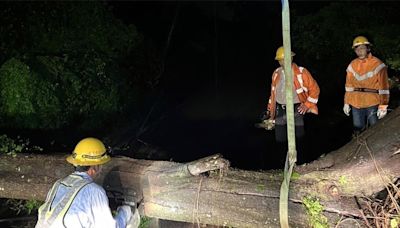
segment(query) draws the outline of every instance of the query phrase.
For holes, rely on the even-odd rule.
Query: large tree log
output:
[[[124,197],[129,201],[140,202],[144,207],[143,213],[147,216],[170,220],[239,227],[279,227],[279,191],[282,180],[282,171],[269,171],[261,172],[227,169],[229,162],[215,155],[186,164],[163,161],[138,160],[124,157],[113,158],[111,162],[105,165],[103,173],[96,181],[108,191],[111,197]],[[289,221],[293,227],[307,227],[309,217],[302,203],[305,197],[317,198],[324,207],[323,215],[327,218],[330,225],[334,226],[341,217],[348,217],[361,220],[360,204],[356,202],[355,197],[372,197],[400,176],[400,109],[398,109],[343,147],[311,163],[296,168],[296,177],[291,181],[289,198]],[[52,183],[57,179],[69,174],[74,169],[65,162],[65,155],[19,155],[16,157],[2,156],[0,160],[0,197],[43,200]]]

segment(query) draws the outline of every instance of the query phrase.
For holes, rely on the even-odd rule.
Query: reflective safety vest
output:
[[[53,186],[47,197],[46,202],[39,208],[38,213],[38,221],[35,228],[47,228],[52,227],[56,228],[65,227],[64,222],[64,218],[76,196],[82,188],[88,184],[92,183],[92,181],[75,174],[71,174],[60,181],[59,179]],[[60,185],[64,185],[70,189],[56,205],[52,205],[55,197]]]
[[[345,94],[344,103],[359,108],[366,108],[377,105],[383,105],[387,106],[389,102],[389,84],[387,71],[387,67],[382,61],[375,57],[371,53],[364,59],[354,59],[349,65],[346,70],[347,71],[345,89]]]
[[[298,67],[295,63],[292,63],[293,76],[294,88],[299,101],[308,107],[310,112],[314,114],[318,114],[318,109],[317,104],[319,96],[320,91],[319,87],[317,83],[306,68],[302,67]],[[271,94],[268,103],[267,109],[270,111],[271,119],[275,119],[276,103],[276,86],[278,82],[279,84],[280,78],[284,73],[282,67],[278,67],[273,73],[272,77],[271,90]]]

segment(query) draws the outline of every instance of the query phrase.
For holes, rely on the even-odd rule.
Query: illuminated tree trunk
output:
[[[237,227],[279,227],[279,191],[282,179],[282,171],[256,172],[227,168],[229,163],[217,154],[200,160],[185,164],[163,161],[138,160],[124,157],[115,158],[103,168],[103,173],[96,181],[108,191],[110,197],[122,198],[129,201],[140,202],[143,207],[143,212],[146,216],[169,220]],[[306,227],[310,218],[303,204],[305,197],[318,199],[324,210],[322,214],[327,218],[328,224],[334,227],[340,218],[350,216],[361,221],[359,206],[364,207],[361,199],[356,203],[355,197],[372,196],[384,189],[390,182],[400,177],[400,109],[397,109],[377,124],[343,147],[305,166],[297,167],[291,181],[289,197],[289,221],[292,227]],[[2,156],[0,160],[0,197],[43,200],[52,183],[57,179],[69,174],[73,169],[65,161],[65,156],[57,155],[20,155],[16,157]]]

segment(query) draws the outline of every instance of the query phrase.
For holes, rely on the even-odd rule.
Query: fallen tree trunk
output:
[[[103,173],[96,181],[108,191],[111,197],[124,197],[129,201],[140,202],[144,208],[143,213],[147,216],[169,220],[237,227],[279,227],[279,191],[282,180],[282,171],[255,172],[228,168],[229,162],[218,155],[215,155],[185,164],[163,161],[138,160],[124,157],[115,158],[104,166]],[[359,223],[364,218],[359,207],[363,207],[363,197],[373,197],[400,177],[400,109],[398,109],[343,147],[309,164],[297,167],[290,186],[289,201],[289,221],[292,227],[305,227],[319,219],[331,226],[335,226],[341,218],[350,218]],[[57,179],[69,174],[74,169],[65,162],[65,155],[19,155],[15,157],[2,156],[0,160],[0,197],[43,200],[52,183]],[[311,216],[304,207],[305,199],[323,205],[323,212],[317,216]]]

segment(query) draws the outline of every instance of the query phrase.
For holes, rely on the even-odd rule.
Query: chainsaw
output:
[[[261,121],[260,123],[256,123],[255,126],[257,128],[264,128],[266,130],[273,130],[275,126],[275,120],[271,119],[270,118],[270,112],[268,111],[264,111],[261,115],[260,117]]]

